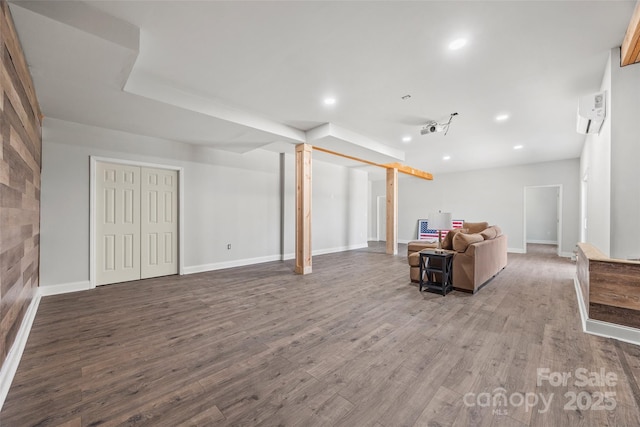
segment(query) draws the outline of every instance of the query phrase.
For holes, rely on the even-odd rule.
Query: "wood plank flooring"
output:
[[[582,333],[573,282],[575,263],[557,257],[542,245],[529,245],[529,255],[510,254],[507,268],[475,295],[454,291],[446,296],[421,292],[410,282],[406,257],[385,255],[384,246],[374,245],[368,249],[314,257],[313,274],[305,276],[293,275],[294,261],[278,262],[179,277],[175,276],[101,287],[95,290],[43,298],[22,361],[0,415],[0,426],[175,426],[182,425],[217,426],[640,426],[640,347]],[[580,367],[590,372],[612,372],[618,377],[615,386],[577,384],[574,372]],[[546,381],[538,382],[537,368],[573,374],[566,385],[555,386]],[[614,410],[596,410],[592,405],[604,391],[613,393]],[[530,408],[521,403],[523,397],[533,400],[533,394],[550,401],[547,411],[541,402]],[[581,398],[573,409],[567,393],[573,393]]]

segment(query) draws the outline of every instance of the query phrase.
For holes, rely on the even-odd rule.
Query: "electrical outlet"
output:
[[[230,250],[231,249],[231,245],[230,242],[227,246],[227,249]]]

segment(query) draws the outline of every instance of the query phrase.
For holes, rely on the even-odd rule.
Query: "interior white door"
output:
[[[176,274],[178,273],[177,253],[178,247],[178,211],[177,207],[178,195],[178,171],[172,170],[149,168],[141,168],[141,279]]]
[[[140,168],[122,165],[97,162],[96,167],[96,209],[95,213],[96,235],[96,284],[100,285],[140,279]]]

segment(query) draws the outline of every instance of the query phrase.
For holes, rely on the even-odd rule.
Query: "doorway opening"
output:
[[[547,249],[551,246],[555,246],[554,251],[559,256],[563,254],[562,247],[562,185],[532,186],[524,187],[524,252],[527,253],[529,244],[544,245]]]

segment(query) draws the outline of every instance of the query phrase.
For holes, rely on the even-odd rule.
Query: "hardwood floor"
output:
[[[21,363],[0,416],[1,426],[111,426],[115,425],[290,426],[476,426],[640,426],[640,347],[582,333],[573,282],[575,263],[557,257],[542,245],[529,245],[528,255],[509,254],[509,266],[475,296],[455,291],[445,296],[423,292],[410,282],[406,257],[385,255],[383,245],[367,249],[314,257],[313,274],[306,276],[294,275],[294,261],[271,263],[179,277],[175,276],[101,287],[91,291],[43,298]],[[583,367],[586,373],[612,373],[618,377],[614,386],[581,385],[576,370]],[[538,379],[538,368],[547,368],[553,380],[555,373],[571,373],[565,386]],[[616,405],[614,410],[597,410],[592,405],[599,402],[602,407]]]

